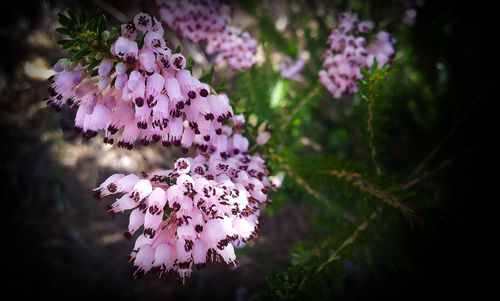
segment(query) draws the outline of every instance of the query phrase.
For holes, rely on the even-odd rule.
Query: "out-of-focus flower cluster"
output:
[[[169,27],[177,31],[180,36],[194,42],[206,40],[206,53],[210,55],[216,52],[215,64],[218,64],[225,60],[227,60],[231,68],[238,70],[244,68],[249,68],[255,63],[254,56],[256,53],[258,43],[249,33],[231,25],[230,7],[218,0],[197,1],[195,0],[156,0],[159,10],[160,20],[165,23]]]
[[[425,4],[425,0],[393,0],[393,2],[394,2],[401,6],[405,9],[405,14],[402,20],[406,25],[412,26],[415,24],[417,15],[417,10]]]
[[[342,95],[355,93],[358,89],[358,84],[356,79],[363,78],[359,68],[368,68],[372,65],[375,57],[379,66],[390,62],[395,52],[394,47],[395,40],[384,30],[369,38],[372,41],[368,43],[365,36],[374,29],[374,23],[371,21],[366,21],[360,22],[355,12],[347,12],[339,14],[338,24],[332,31],[328,39],[330,49],[326,51],[323,65],[323,69],[319,71],[319,79],[322,85],[338,100]]]
[[[305,66],[306,60],[302,58],[300,58],[295,61],[291,58],[287,56],[284,56],[277,67],[277,70],[281,72],[281,77],[292,80],[297,80],[299,74]]]
[[[137,237],[130,259],[136,268],[134,277],[151,271],[162,277],[171,274],[178,275],[183,282],[190,277],[193,264],[199,269],[207,264],[224,260],[229,266],[234,267],[237,263],[234,248],[244,246],[247,241],[257,237],[260,210],[259,205],[270,203],[268,192],[274,185],[268,180],[269,168],[259,154],[252,156],[246,153],[232,154],[224,158],[217,154],[209,156],[198,155],[194,158],[181,158],[176,161],[173,169],[149,174],[142,173],[142,179],[135,175],[114,174],[93,191],[97,199],[110,194],[124,194],[108,207],[108,212],[112,214],[126,210],[131,210],[129,225],[125,236],[129,238],[143,225],[143,233]]]

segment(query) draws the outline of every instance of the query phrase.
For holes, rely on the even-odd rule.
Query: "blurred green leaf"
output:
[[[86,55],[90,53],[92,51],[88,48],[84,48],[75,53],[71,59],[71,60],[75,61],[80,59],[84,57]]]
[[[199,80],[200,81],[207,84],[211,85],[215,69],[215,68],[216,67],[212,66],[209,71],[200,77]]]

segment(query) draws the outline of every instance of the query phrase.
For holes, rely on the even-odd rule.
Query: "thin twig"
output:
[[[413,218],[417,220],[417,221],[421,221],[419,217],[416,216],[413,209],[403,203],[401,199],[389,192],[380,189],[362,177],[361,174],[353,172],[348,172],[344,170],[327,170],[329,171],[323,171],[339,178],[344,178],[348,181],[352,182],[353,185],[388,204],[389,205],[397,209],[402,213],[404,217],[409,218]]]
[[[417,176],[417,174],[421,172],[427,163],[433,159],[444,145],[449,141],[456,131],[469,116],[473,108],[477,105],[479,101],[485,94],[487,89],[485,89],[481,95],[475,98],[473,102],[469,105],[465,112],[456,122],[447,134],[444,139],[441,139],[440,141],[428,155],[424,159],[407,177],[404,182],[407,183],[401,186],[405,186],[414,180],[412,179]]]
[[[339,253],[343,251],[346,247],[354,242],[359,234],[361,232],[367,229],[369,223],[377,216],[377,215],[376,211],[370,215],[368,219],[361,223],[356,229],[341,245],[337,250],[333,252],[333,254],[329,257],[327,261],[323,262],[318,268],[315,273],[317,273],[321,271],[330,263],[340,258]]]
[[[332,209],[332,206],[330,202],[322,197],[321,196],[321,195],[310,186],[299,176],[292,171],[291,167],[286,164],[283,163],[281,158],[275,154],[271,154],[271,159],[274,159],[279,162],[279,164],[282,169],[286,170],[287,174],[292,178],[301,186],[311,195],[330,209]]]
[[[377,154],[375,146],[373,142],[374,138],[374,132],[372,124],[373,120],[373,108],[375,100],[372,92],[371,94],[370,101],[368,105],[368,115],[367,126],[367,130],[369,134],[369,147],[371,151],[371,156],[373,163],[375,166],[377,175],[380,175],[382,172],[376,158]]]
[[[301,109],[314,98],[321,88],[318,84],[314,89],[309,92],[306,97],[304,97],[300,103],[296,106],[294,107],[293,111],[289,114],[288,114],[286,118],[282,124],[280,129],[282,132],[288,127],[290,123],[300,110]]]
[[[468,152],[465,153],[461,155],[458,155],[443,161],[439,166],[439,167],[432,171],[429,171],[423,172],[421,176],[413,178],[413,179],[408,182],[404,184],[399,186],[398,188],[402,190],[406,190],[412,187],[420,182],[424,180],[429,176],[438,172],[452,164],[454,162],[461,157],[465,156]]]
[[[340,259],[340,254],[346,247],[354,242],[358,238],[359,233],[367,229],[369,223],[377,216],[376,211],[370,215],[368,219],[362,222],[350,236],[345,240],[343,242],[337,250],[332,253],[328,259],[319,266],[314,273],[318,273],[322,271],[327,265],[336,260]],[[300,291],[308,278],[306,274],[296,290]]]

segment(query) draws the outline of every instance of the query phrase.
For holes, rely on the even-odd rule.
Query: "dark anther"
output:
[[[199,93],[200,93],[200,96],[205,97],[209,96],[208,95],[208,91],[205,89],[201,89]]]
[[[144,103],[144,99],[140,97],[139,97],[135,99],[135,102],[138,107],[142,107]]]
[[[132,235],[129,231],[125,231],[127,232],[123,232],[125,233],[123,234],[125,238],[128,238],[126,239],[131,240]]]

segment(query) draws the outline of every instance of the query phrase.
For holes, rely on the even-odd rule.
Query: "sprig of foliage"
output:
[[[377,158],[377,149],[374,141],[375,137],[374,116],[376,115],[379,120],[382,118],[383,109],[377,110],[377,114],[375,114],[376,107],[376,106],[383,107],[380,103],[380,99],[383,91],[383,87],[389,83],[388,79],[392,73],[387,63],[380,67],[378,67],[378,63],[375,56],[370,71],[363,68],[359,70],[364,77],[357,80],[360,85],[359,87],[358,94],[367,104],[367,126],[366,130],[368,134],[368,143],[370,151],[371,159],[376,169],[377,174],[382,174],[382,169]]]
[[[296,259],[296,264],[291,267],[285,272],[276,274],[275,276],[266,278],[269,285],[268,289],[262,293],[259,300],[302,300],[306,299],[319,300],[330,299],[330,295],[333,283],[340,281],[344,276],[344,270],[339,261],[342,259],[353,258],[349,255],[358,243],[358,237],[363,231],[367,230],[370,222],[379,215],[374,212],[358,225],[342,243],[335,248],[331,242],[340,240],[327,237],[322,244],[315,244],[308,246],[301,245],[295,249],[294,256]]]
[[[55,30],[67,37],[56,42],[73,54],[69,61],[76,63],[83,63],[89,72],[95,71],[94,68],[104,59],[110,56],[109,50],[111,46],[121,34],[119,26],[114,26],[111,33],[107,29],[107,20],[104,14],[97,8],[88,18],[83,7],[78,14],[72,10],[68,10],[67,15],[59,12],[58,17],[61,26]]]

